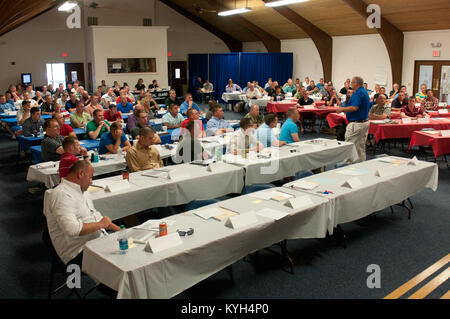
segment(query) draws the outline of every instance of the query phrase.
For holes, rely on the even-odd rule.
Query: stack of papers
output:
[[[291,187],[294,188],[304,190],[312,190],[318,187],[320,184],[316,182],[313,182],[305,180],[299,180],[297,181],[292,183]]]

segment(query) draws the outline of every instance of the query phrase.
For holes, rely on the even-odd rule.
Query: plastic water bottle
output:
[[[45,136],[44,135],[43,127],[42,126],[40,127],[39,136],[41,137]]]
[[[127,232],[124,225],[120,225],[120,230],[118,234],[118,238],[120,251],[120,254],[126,254],[126,253],[128,249],[128,241]]]
[[[219,146],[217,149],[217,162],[221,162],[222,160],[222,153],[223,151],[222,146]]]

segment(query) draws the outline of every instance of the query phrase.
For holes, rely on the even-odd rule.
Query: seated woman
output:
[[[250,118],[245,117],[240,120],[240,128],[231,138],[231,144],[230,151],[233,155],[237,155],[245,153],[245,154],[251,151],[255,151],[259,152],[263,150],[263,144],[257,140],[254,134],[255,131],[253,123]]]
[[[404,118],[408,118],[416,119],[424,117],[424,112],[422,108],[415,105],[416,103],[416,98],[411,96],[408,100],[408,106],[401,109],[401,117]]]
[[[110,131],[103,134],[100,141],[99,150],[99,154],[118,154],[120,149],[123,152],[127,152],[131,145],[123,131],[121,123],[115,122],[110,125]]]
[[[284,92],[283,92],[281,87],[279,86],[277,86],[273,95],[272,96],[272,101],[280,101],[284,100],[285,97]]]

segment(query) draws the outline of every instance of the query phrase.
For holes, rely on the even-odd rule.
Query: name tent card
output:
[[[290,214],[277,210],[276,210],[269,208],[265,208],[261,210],[256,212],[257,215],[275,220],[279,220],[289,215]]]
[[[407,165],[416,166],[417,166],[418,162],[418,160],[416,156],[414,156],[413,159],[409,160],[407,164]]]
[[[358,188],[358,187],[362,185],[362,183],[360,179],[356,177],[355,177],[348,180],[343,184],[342,183],[341,187],[346,187],[352,189]]]
[[[438,112],[440,114],[448,114],[448,110],[446,109],[439,109]]]
[[[403,118],[402,121],[403,124],[411,123],[411,118]]]
[[[304,105],[304,109],[307,110],[314,110],[315,108],[315,106],[313,105]]]
[[[160,237],[159,237],[148,240],[146,245],[144,249],[147,252],[153,253],[157,253],[167,249],[175,247],[181,245],[183,243],[178,233],[177,232]]]
[[[428,117],[424,117],[426,118],[420,118],[418,119],[418,123],[429,123],[430,121]]]
[[[450,135],[450,130],[441,130],[441,136],[445,137],[449,137]]]
[[[220,162],[218,163],[212,163],[208,165],[207,170],[208,172],[215,173],[220,172],[226,170],[227,166],[225,163],[220,163]]]
[[[115,182],[111,182],[106,185],[105,190],[105,191],[113,193],[114,192],[116,192],[130,188],[130,184],[129,184],[128,180],[121,180],[123,181]]]
[[[256,215],[254,211],[252,211],[247,213],[233,216],[228,218],[229,219],[225,222],[225,226],[234,229],[240,229],[258,222]]]
[[[298,209],[306,207],[308,207],[314,204],[310,196],[306,195],[307,196],[302,196],[291,199],[290,199],[285,203],[285,207],[286,206],[293,209]]]
[[[338,140],[328,140],[330,141],[326,141],[325,144],[328,147],[335,147],[339,145],[337,141]]]
[[[384,167],[376,170],[375,175],[375,176],[380,177],[385,177],[395,175],[396,172],[396,168],[394,167]]]

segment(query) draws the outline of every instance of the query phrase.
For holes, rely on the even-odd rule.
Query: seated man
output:
[[[131,146],[130,142],[123,131],[122,124],[115,122],[111,124],[109,132],[106,132],[102,135],[99,146],[99,154],[118,154],[119,151],[126,152]]]
[[[280,137],[280,141],[283,141],[289,144],[301,141],[300,140],[298,132],[298,127],[296,123],[298,122],[299,118],[299,113],[296,108],[292,108],[288,110],[287,115],[288,118],[282,126],[281,128]]]
[[[240,122],[240,127],[231,138],[230,148],[230,152],[234,155],[240,155],[244,153],[247,153],[251,151],[255,151],[259,152],[264,148],[263,144],[256,139],[254,135],[254,129],[253,124],[250,118],[243,117]]]
[[[43,162],[52,161],[59,161],[64,151],[62,144],[64,137],[60,135],[60,128],[58,123],[56,119],[49,119],[45,121],[44,126],[45,134],[44,138],[41,143],[42,154],[42,158]]]
[[[192,121],[198,122],[200,130],[203,131],[200,133],[200,137],[204,137],[206,134],[202,122],[199,118],[199,114],[196,109],[189,108],[187,111],[187,119],[186,119],[181,123],[181,127],[184,128],[180,131],[180,135],[184,135],[186,126],[189,122],[194,122]]]
[[[264,94],[268,96],[272,96],[275,92],[275,87],[279,85],[278,84],[276,81],[270,81],[270,82],[269,86],[265,87],[265,92]]]
[[[278,123],[278,119],[275,113],[271,113],[266,115],[264,121],[266,122],[260,126],[256,131],[255,137],[256,137],[258,141],[262,143],[265,148],[273,146],[282,146],[286,144],[286,141],[281,141],[277,140],[275,134],[273,134],[272,129],[276,127]]]
[[[408,105],[408,100],[404,92],[399,92],[398,95],[398,97],[393,100],[391,104],[391,109],[400,111],[402,109],[400,108],[407,107]]]
[[[181,136],[177,145],[175,157],[173,158],[175,163],[187,163],[198,160],[204,160],[208,158],[208,154],[204,150],[201,144],[201,142],[197,139],[202,137],[201,121],[189,121],[186,125],[186,129],[183,135]]]
[[[416,93],[415,96],[417,103],[421,103],[427,96],[427,85],[425,84],[421,84],[420,88],[420,92]]]
[[[275,88],[275,92],[272,95],[271,100],[274,101],[280,101],[284,100],[285,97],[284,92],[283,92],[281,87],[280,86],[276,86]]]
[[[223,118],[223,112],[224,114],[222,107],[218,105],[215,105],[212,110],[212,114],[213,114],[212,118],[207,122],[207,136],[222,135],[226,133],[227,132],[232,132],[234,131],[230,124],[226,121]]]
[[[283,89],[283,90],[285,94],[289,93],[293,93],[291,94],[294,95],[296,91],[296,88],[292,79],[290,79],[292,78],[288,79],[287,84]]]
[[[40,106],[42,115],[54,115],[55,113],[55,105],[53,102],[51,95],[46,95],[45,98],[45,102],[43,102]]]
[[[100,213],[96,211],[91,200],[85,192],[92,183],[92,179],[94,170],[88,161],[77,161],[70,169],[68,174],[55,189],[46,191],[44,199],[44,214],[46,217],[49,234],[55,250],[59,257],[66,265],[73,264],[82,265],[83,247],[89,241],[100,237],[105,230],[119,231],[119,227],[112,223],[109,217],[102,217]]]
[[[180,112],[182,115],[186,115],[186,110],[187,112],[188,108],[192,108],[196,110],[197,110],[198,113],[202,113],[198,105],[193,101],[192,94],[188,93],[185,96],[185,101],[181,104],[180,108]]]
[[[242,91],[241,87],[238,85],[233,83],[232,79],[230,79],[229,78],[228,83],[225,88],[225,92],[227,93],[240,92]]]
[[[66,110],[73,113],[74,112],[77,105],[78,100],[75,92],[70,92],[69,95],[69,99],[66,103],[65,108]],[[84,108],[84,103],[83,106]]]
[[[415,106],[416,102],[416,101],[415,97],[410,97],[408,100],[408,106],[401,109],[401,117],[404,118],[409,117],[413,119],[416,119],[421,118],[424,116],[424,112],[422,108],[420,107]]]
[[[107,92],[107,93],[102,96],[101,101],[102,103],[105,107],[110,104],[115,104],[117,96],[114,94],[114,88],[110,87]]]
[[[181,127],[181,123],[184,121],[184,117],[178,112],[178,106],[174,104],[170,104],[169,107],[169,112],[165,114],[162,118],[162,124],[163,126],[167,126],[168,129],[175,129]]]
[[[60,132],[59,134],[64,137],[67,136],[71,136],[75,138],[77,138],[77,137],[72,127],[64,122],[64,117],[61,112],[57,112],[59,113],[55,113],[53,117],[57,121],[60,128]]]
[[[254,84],[249,82],[249,86],[246,92],[246,97],[249,99],[257,99],[261,98],[261,92],[256,88],[255,88]]]
[[[381,87],[379,93],[375,94],[373,100],[374,101],[376,101],[379,95],[383,95],[387,98],[385,99],[389,99],[388,94],[387,96],[385,87]]]
[[[127,97],[124,95],[122,95],[120,99],[120,103],[118,104],[117,105],[117,110],[122,114],[131,114],[133,111],[133,105],[129,102],[127,101]]]
[[[149,85],[148,88],[148,89],[153,90],[157,88],[159,88],[159,86],[157,80],[153,80],[152,82],[153,83]]]
[[[137,117],[138,122],[133,128],[131,132],[131,133],[133,140],[138,139],[140,130],[145,127],[148,127],[155,132],[154,130],[151,126],[148,120],[148,116],[146,112],[145,111],[140,109],[135,112],[135,116]],[[153,134],[154,138],[152,142],[152,144],[161,144],[161,140],[158,134]]]
[[[310,119],[311,121],[311,133],[317,133],[314,129],[316,119],[316,115],[315,114],[311,112],[312,113],[307,112],[309,113],[304,113],[300,115],[301,121],[301,131],[303,134],[304,120],[306,119]],[[309,97],[309,93],[307,90],[304,94],[302,99],[298,100],[298,104],[297,107],[304,108],[305,105],[314,105],[314,100]],[[313,81],[310,82],[313,83]]]
[[[84,127],[90,122],[92,118],[90,114],[86,112],[84,112],[84,104],[80,101],[78,101],[76,105],[76,109],[75,110],[70,117],[70,122],[72,127],[75,128],[80,128]]]
[[[386,97],[383,95],[379,95],[376,101],[376,104],[372,106],[369,112],[369,120],[383,120],[389,117],[391,112],[391,108],[386,105]]]
[[[143,106],[140,104],[136,104],[133,114],[131,114],[128,118],[126,126],[126,131],[129,133],[131,133],[132,129],[137,125],[138,121],[137,117],[136,116],[136,112],[140,110],[144,110],[144,106]]]
[[[3,113],[7,111],[15,111],[14,105],[13,103],[9,103],[6,99],[6,96],[4,95],[0,95],[0,112]]]
[[[163,163],[160,157],[158,150],[151,144],[154,139],[154,134],[153,130],[147,127],[145,127],[140,130],[139,134],[139,138],[138,142],[129,149],[126,155],[126,161],[129,169],[133,172],[147,170],[155,168],[163,167]]]
[[[107,121],[104,120],[104,116],[103,111],[99,110],[95,110],[93,120],[88,123],[86,127],[87,137],[94,140],[98,138],[101,138],[103,134],[109,131],[110,129],[111,124]]]
[[[256,130],[264,121],[264,119],[263,117],[260,113],[259,106],[255,104],[250,107],[250,112],[244,117],[249,118],[250,118],[254,124]]]
[[[320,90],[319,94],[322,98],[322,100],[325,100],[330,97],[330,94],[331,90],[328,85],[328,83],[325,83],[322,89]],[[334,90],[335,92],[337,91],[335,90]],[[332,89],[334,89],[333,87]]]
[[[86,106],[85,111],[91,115],[93,114],[93,113],[96,109],[103,110],[103,106],[100,104],[99,103],[99,98],[97,95],[93,95],[91,99],[91,103]]]
[[[314,80],[313,82],[311,79],[310,84],[306,89],[306,91],[310,94],[319,93],[320,89],[316,86]]]
[[[439,100],[435,97],[433,96],[433,92],[431,89],[427,89],[429,90],[426,90],[427,97],[422,100],[421,104],[421,108],[426,111],[437,111],[439,107]]]
[[[31,113],[31,103],[28,101],[24,101],[26,100],[22,101],[22,107],[17,112],[16,119],[17,117],[17,124],[19,125],[23,125],[23,122],[30,117]]]
[[[109,104],[109,109],[105,111],[104,112],[104,117],[107,121],[111,123],[116,122],[123,123],[123,119],[120,113],[120,112],[117,111],[117,106],[114,104]]]
[[[82,148],[79,143],[77,139],[71,136],[67,136],[63,139],[62,146],[64,151],[61,157],[59,164],[59,170],[58,168],[60,178],[63,178],[67,176],[72,165],[80,159],[76,155],[81,155],[87,159],[88,161],[88,157],[86,149]]]
[[[326,106],[331,106],[329,107],[336,106],[340,106],[341,102],[341,101],[338,96],[336,91],[333,87],[329,92],[329,96],[324,99]],[[347,93],[349,91],[348,89]]]
[[[25,120],[22,125],[23,133],[24,136],[31,136],[36,133],[38,133],[43,126],[44,125],[44,121],[41,117],[40,110],[38,107],[32,107],[30,111],[30,117]]]
[[[172,88],[169,92],[169,96],[165,99],[165,104],[166,108],[171,104],[175,104],[178,106],[182,106],[180,105],[184,102],[176,96],[176,91],[173,89]]]

